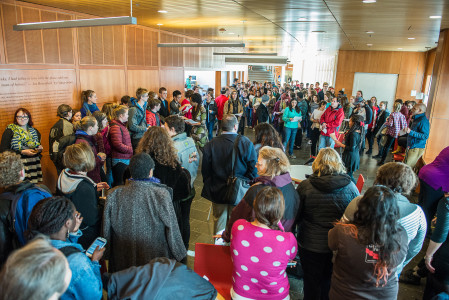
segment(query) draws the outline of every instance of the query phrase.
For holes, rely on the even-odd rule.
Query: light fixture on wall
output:
[[[123,16],[119,17],[98,18],[90,19],[66,20],[44,22],[24,23],[13,25],[13,30],[17,31],[32,30],[50,29],[67,28],[88,27],[99,26],[105,26],[128,25],[136,25],[137,21],[135,17],[127,16]]]
[[[161,47],[239,47],[243,48],[245,47],[245,43],[160,43],[156,46]]]
[[[213,55],[217,55],[234,56],[277,56],[277,53],[237,53],[231,52],[233,53],[229,53],[221,52],[223,53],[217,52],[213,52]]]
[[[13,25],[13,31],[36,30],[48,29],[71,28],[85,27],[104,26],[131,25],[137,25],[137,19],[133,15],[133,10],[132,12],[133,5],[132,0],[130,0],[130,15],[128,16],[109,17],[85,19],[63,20],[43,22],[24,23]]]

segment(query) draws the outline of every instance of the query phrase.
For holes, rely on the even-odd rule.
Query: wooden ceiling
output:
[[[281,55],[289,55],[300,52],[322,50],[328,52],[333,52],[339,49],[346,50],[425,51],[436,46],[440,29],[449,28],[449,2],[445,0],[379,0],[375,3],[364,3],[360,0],[277,0],[273,1],[263,0],[199,0],[193,1],[167,0],[163,1],[149,0],[133,0],[133,16],[137,17],[138,24],[213,42],[245,42],[247,49],[238,51],[251,52],[277,52]],[[130,15],[130,2],[125,0],[29,0],[28,2],[103,17]],[[442,19],[432,19],[428,16],[442,16]],[[167,12],[161,14],[160,9]]]

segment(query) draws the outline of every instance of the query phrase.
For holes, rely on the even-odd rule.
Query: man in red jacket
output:
[[[326,147],[330,147],[333,148],[336,142],[331,138],[331,134],[337,134],[340,126],[344,118],[344,113],[342,107],[338,101],[337,96],[332,99],[331,105],[325,111],[321,117],[320,121],[321,133],[319,144],[319,150]]]
[[[221,125],[225,103],[229,100],[230,91],[229,87],[223,87],[220,92],[222,94],[216,98],[215,101],[217,108],[217,117],[218,121],[217,132],[217,137],[221,132]]]

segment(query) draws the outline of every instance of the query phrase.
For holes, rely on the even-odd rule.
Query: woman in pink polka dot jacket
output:
[[[260,299],[289,299],[289,284],[286,272],[288,262],[295,258],[297,250],[297,241],[293,234],[284,231],[280,222],[284,212],[285,205],[281,191],[274,187],[264,187],[257,195],[254,201],[255,220],[251,222],[241,219],[236,221],[233,225],[231,233],[231,253],[233,264],[233,286],[231,290],[232,299],[237,300]]]

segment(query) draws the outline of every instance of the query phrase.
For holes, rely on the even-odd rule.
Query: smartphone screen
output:
[[[97,246],[101,249],[105,246],[106,242],[106,240],[102,238],[98,237],[91,245],[87,251],[86,252],[87,256],[91,256],[95,250]]]

